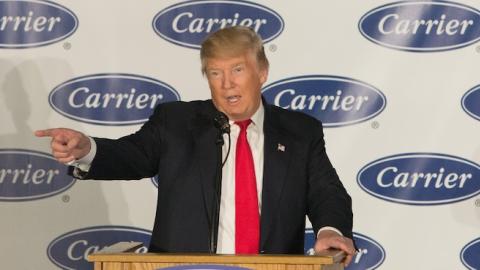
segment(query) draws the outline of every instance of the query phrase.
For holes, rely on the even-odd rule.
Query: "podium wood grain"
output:
[[[314,256],[292,255],[223,255],[189,254],[173,254],[151,253],[140,254],[132,253],[93,254],[88,256],[88,260],[94,263],[94,270],[155,270],[160,268],[183,265],[200,264],[212,264],[242,267],[259,270],[344,270],[343,266],[341,262],[346,255],[341,251],[335,250],[330,250]]]

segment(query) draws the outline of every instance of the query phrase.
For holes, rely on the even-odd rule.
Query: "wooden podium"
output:
[[[195,265],[200,264],[233,266],[261,270],[343,270],[343,264],[341,262],[345,256],[344,252],[337,250],[331,250],[318,255],[311,256],[295,255],[221,255],[199,254],[173,254],[151,253],[138,254],[136,253],[113,253],[109,254],[101,253],[92,254],[88,256],[88,260],[94,263],[94,270],[154,270],[167,267],[186,265]]]

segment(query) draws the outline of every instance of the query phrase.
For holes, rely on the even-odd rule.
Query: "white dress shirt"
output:
[[[222,254],[235,254],[235,172],[236,144],[240,131],[240,127],[230,120],[231,149],[226,161],[222,170],[222,184],[219,222],[217,248],[217,253]],[[247,140],[251,149],[254,163],[259,209],[259,214],[261,210],[262,186],[264,157],[263,153],[264,145],[264,135],[263,131],[264,113],[263,105],[262,104],[251,118],[252,122],[247,128]],[[224,133],[224,144],[222,150],[224,159],[228,149],[228,136]]]

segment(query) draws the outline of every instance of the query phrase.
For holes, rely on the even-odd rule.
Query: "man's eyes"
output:
[[[236,67],[232,70],[236,73],[243,71],[245,69],[241,66],[237,66],[239,67]]]
[[[221,73],[217,71],[208,71],[208,75],[211,76],[215,77],[219,75]]]
[[[209,77],[218,77],[222,75],[222,72],[218,70],[208,70],[207,73]],[[244,66],[236,66],[238,67],[234,67],[231,72],[234,74],[237,74],[242,72],[246,69],[245,68]]]

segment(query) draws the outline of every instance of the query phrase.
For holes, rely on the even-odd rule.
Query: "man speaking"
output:
[[[283,254],[304,253],[305,216],[308,215],[317,237],[314,249],[320,251],[330,248],[342,249],[348,254],[344,264],[349,264],[353,256],[351,200],[339,179],[326,154],[321,123],[313,118],[298,112],[288,111],[265,103],[261,95],[261,87],[267,79],[269,66],[260,37],[247,27],[230,27],[215,32],[203,42],[200,53],[202,70],[208,81],[212,99],[205,101],[175,102],[158,105],[149,120],[135,133],[116,140],[89,137],[75,130],[60,128],[35,131],[36,136],[52,138],[51,145],[53,156],[60,162],[74,165],[72,174],[79,179],[140,179],[157,175],[159,179],[157,208],[149,252],[209,252],[213,238],[217,253],[236,254],[277,253]],[[220,194],[219,217],[215,219],[216,194]]]

